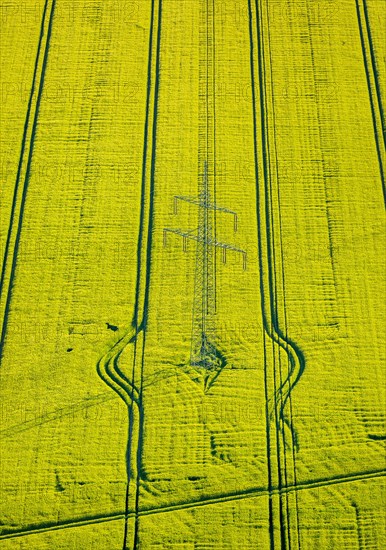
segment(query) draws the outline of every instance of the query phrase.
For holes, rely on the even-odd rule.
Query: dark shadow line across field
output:
[[[255,0],[257,17],[256,20],[258,44],[258,54],[260,61],[258,65],[258,71],[260,95],[260,107],[262,115],[261,122],[263,174],[262,178],[263,182],[265,201],[264,205],[267,222],[265,225],[267,244],[268,283],[268,292],[265,291],[264,278],[262,278],[261,285],[263,294],[262,299],[262,308],[264,327],[268,336],[288,355],[291,367],[287,376],[283,383],[283,387],[279,388],[280,393],[283,389],[284,385],[290,384],[283,399],[283,404],[280,409],[282,413],[291,393],[299,381],[305,369],[305,359],[301,348],[287,336],[285,336],[280,328],[274,298],[274,277],[272,257],[273,244],[272,241],[272,231],[268,221],[270,218],[269,203],[268,199],[269,195],[269,177],[267,149],[267,132],[265,116],[264,93],[264,80],[261,57],[262,53],[261,35],[258,0]],[[256,164],[256,192],[259,256],[263,257],[263,246],[262,242],[263,224],[260,213],[259,181],[258,164]],[[268,320],[267,307],[265,297],[268,293],[268,301],[270,309],[270,317]],[[264,274],[264,268],[261,259],[260,266],[260,271]],[[256,163],[258,157],[256,153]]]
[[[158,101],[159,89],[159,74],[162,0],[158,0],[157,35],[155,49],[155,76],[153,105],[151,100],[152,82],[153,48],[156,20],[156,1],[152,0],[151,4],[147,70],[147,77],[141,182],[140,208],[137,251],[137,267],[134,310],[131,327],[124,335],[98,362],[97,371],[102,380],[113,389],[126,404],[128,408],[128,434],[126,450],[126,459],[127,479],[125,499],[125,522],[123,538],[123,550],[127,548],[130,487],[131,480],[134,476],[131,470],[134,416],[134,402],[138,412],[138,436],[136,453],[135,496],[134,550],[137,546],[138,540],[140,481],[142,457],[144,421],[144,413],[142,395],[145,386],[144,371],[144,361],[150,280],[154,209],[154,194],[156,143]],[[133,357],[131,379],[119,368],[119,358],[128,344],[133,344]],[[149,143],[151,139],[150,176],[149,190],[147,184],[147,171]],[[141,321],[139,318],[143,273],[144,272],[144,299]],[[138,389],[135,385],[137,360],[140,362],[140,384]],[[142,331],[143,337],[141,349],[137,349],[138,337]],[[146,220],[146,202],[147,196],[149,201],[149,212]],[[150,137],[149,133],[151,123],[153,129]]]
[[[161,29],[162,27],[162,0],[158,0],[158,10],[157,29],[156,48],[155,71],[153,116],[152,139],[152,144],[150,164],[150,188],[149,192],[150,198],[147,234],[146,263],[145,288],[142,325],[143,327],[143,337],[141,355],[140,383],[138,405],[139,415],[138,438],[136,461],[137,467],[135,505],[135,518],[133,548],[135,550],[139,543],[139,509],[140,487],[141,472],[143,455],[144,427],[143,393],[144,381],[145,346],[146,346],[147,326],[150,292],[152,251],[153,239],[154,213],[155,179],[158,111],[160,80]]]
[[[154,190],[152,186],[154,178],[153,164],[151,164],[151,177],[149,199],[148,233],[145,238],[145,210],[147,186],[146,181],[151,107],[153,47],[153,38],[155,30],[155,0],[151,0],[151,7],[147,75],[146,100],[141,181],[140,213],[137,248],[137,266],[135,298],[132,326],[135,331],[131,384],[134,385],[137,359],[137,335],[143,331],[143,341],[141,375],[140,386],[136,403],[138,410],[138,435],[136,459],[137,467],[135,495],[136,511],[138,510],[139,492],[140,461],[139,457],[142,451],[142,445],[144,418],[142,399],[143,383],[143,359],[146,328],[147,302],[152,237],[151,229],[152,225]],[[131,469],[131,461],[133,437],[133,427],[134,419],[132,406],[129,410],[128,440],[126,449],[127,481],[125,503],[125,524],[123,542],[123,550],[127,547]],[[159,68],[159,42],[161,6],[161,0],[158,1],[158,39],[156,49],[155,88],[153,106],[153,117],[152,152],[151,163],[155,159],[155,134],[157,111]],[[141,321],[139,323],[139,311],[143,263],[142,256],[145,245],[146,247],[145,292],[144,302]],[[136,512],[135,516],[134,539],[134,549],[137,544],[138,516]],[[119,368],[117,359],[113,362],[117,371],[129,384],[129,380]],[[144,243],[146,237],[146,245]]]
[[[126,404],[128,412],[128,435],[126,449],[126,473],[127,479],[126,483],[125,504],[125,510],[128,509],[129,503],[131,472],[131,458],[134,415],[134,405],[136,405],[141,419],[142,413],[142,409],[139,400],[139,393],[133,382],[134,380],[134,371],[132,382],[126,377],[122,378],[120,371],[116,371],[117,362],[121,354],[128,344],[136,340],[137,334],[132,335],[127,333],[98,361],[97,368],[97,372],[100,377],[122,400]],[[125,520],[123,541],[123,549],[125,550],[128,536],[128,527],[127,516],[124,514]]]
[[[300,482],[296,485],[291,485],[280,490],[276,487],[269,489],[265,487],[252,488],[242,491],[203,498],[199,500],[188,502],[182,502],[166,506],[143,509],[138,511],[138,515],[141,517],[166,513],[205,506],[218,504],[262,496],[271,496],[289,492],[309,490],[346,483],[363,482],[368,480],[386,477],[386,469],[373,470],[356,473]],[[61,522],[57,523],[47,522],[34,525],[30,525],[16,531],[8,530],[3,532],[0,536],[0,540],[8,539],[60,530],[68,528],[79,527],[124,519],[126,515],[124,511],[103,515],[87,516]],[[134,518],[136,514],[135,510],[128,512],[127,517]]]
[[[288,329],[287,308],[284,259],[281,201],[280,178],[276,126],[277,121],[276,117],[275,100],[275,87],[273,73],[273,61],[271,43],[271,25],[269,4],[267,6],[267,12],[266,16],[267,28],[267,44],[269,64],[269,70],[266,71],[266,77],[268,74],[270,85],[270,99],[272,115],[273,134],[274,170],[276,185],[276,197],[278,212],[277,217],[277,221],[279,240],[279,251],[280,259],[279,276],[281,276],[283,299],[283,308],[284,316],[283,323],[284,327],[285,343],[288,339]],[[293,423],[292,391],[288,392],[289,420],[285,415],[285,402],[283,399],[283,389],[285,384],[282,377],[281,356],[279,352],[280,386],[280,397],[279,424],[276,429],[281,432],[284,450],[285,472],[285,484],[288,485],[287,468],[287,445],[292,459],[293,479],[293,484],[297,486],[297,471],[296,456],[298,448],[298,444],[297,435]],[[295,509],[296,529],[299,550],[301,547],[301,543],[299,518],[298,495],[295,490]],[[291,544],[290,511],[290,504],[287,492],[286,502],[288,523],[287,524],[287,533],[288,539]],[[270,188],[271,212],[273,235],[273,243],[275,242],[274,229],[273,187],[271,179]],[[291,388],[292,382],[291,377],[292,369],[287,345],[287,371],[289,388]],[[277,293],[277,284],[275,284],[275,311],[278,312],[278,305],[279,301]],[[287,425],[290,432],[290,445],[287,444],[285,433]],[[275,281],[277,281],[275,256],[273,253],[275,276]]]
[[[110,391],[107,391],[92,397],[88,397],[69,406],[52,410],[33,419],[22,422],[11,426],[0,431],[0,440],[5,439],[22,432],[27,431],[44,424],[56,421],[67,416],[73,415],[83,410],[97,406],[109,401],[118,399],[119,395]],[[144,379],[143,389],[149,387],[160,381],[176,377],[177,367],[173,369],[168,369],[164,374],[162,371]]]
[[[61,418],[71,415],[88,408],[94,407],[98,405],[117,398],[118,397],[109,391],[96,395],[98,396],[86,398],[72,405],[54,410],[46,413],[34,419],[28,420],[24,422],[16,424],[0,431],[0,440],[10,437],[13,435],[32,429],[46,423],[52,422]]]
[[[267,70],[265,56],[263,9],[261,2],[255,0],[256,12],[256,24],[260,102],[261,142],[262,148],[261,153],[263,164],[263,183],[264,193],[262,201],[265,207],[265,223],[267,244],[266,258],[268,265],[268,283],[269,315],[267,311],[262,312],[266,331],[271,341],[272,364],[273,368],[274,402],[274,409],[273,413],[275,424],[276,460],[276,468],[278,479],[279,491],[288,485],[286,465],[286,451],[280,425],[280,416],[278,404],[280,399],[283,410],[283,382],[280,361],[280,351],[278,370],[276,364],[275,341],[278,345],[277,338],[278,334],[275,329],[274,318],[277,314],[277,280],[275,250],[275,243],[272,196],[272,184],[270,160],[270,146],[268,129]],[[280,545],[283,550],[287,550],[287,540],[290,545],[288,506],[288,495],[280,493],[279,506]],[[256,195],[260,194],[260,187],[256,178]],[[277,389],[277,373],[279,369],[279,386]],[[262,228],[258,225],[260,238]],[[284,467],[282,471],[282,456]],[[260,218],[260,212],[258,208],[258,215]]]
[[[275,389],[275,414],[277,414],[277,401],[280,395],[280,406],[279,415],[284,427],[284,409],[292,391],[300,379],[305,369],[305,360],[301,349],[280,329],[275,298],[275,292],[273,258],[273,238],[271,224],[269,177],[268,140],[267,123],[266,119],[267,113],[264,73],[265,64],[263,51],[261,21],[261,4],[255,0],[257,44],[257,52],[258,58],[257,71],[260,94],[262,157],[262,178],[260,178],[258,162],[256,96],[254,90],[254,82],[253,37],[252,28],[250,24],[251,60],[252,88],[252,100],[254,132],[255,169],[256,191],[256,211],[258,235],[260,286],[262,313],[263,323],[265,332],[270,339],[286,352],[290,366],[285,380],[281,380],[279,389]],[[268,266],[268,289],[265,289],[263,257],[263,222],[261,218],[261,211],[262,207],[266,217],[265,234],[267,250],[266,259]],[[285,545],[286,537],[284,530],[284,513],[283,502],[280,503],[281,546]],[[282,485],[279,458],[278,456],[277,465],[280,485]],[[272,549],[274,545],[272,524],[270,531],[270,543]],[[262,188],[264,192],[264,198],[260,200],[260,179],[262,179]],[[249,17],[252,22],[252,14],[251,3],[249,0]],[[265,364],[265,379],[267,380],[267,368]],[[292,424],[287,423],[288,427],[292,430]],[[270,428],[266,427],[268,436]],[[276,431],[279,429],[276,422]],[[268,469],[272,471],[272,466]],[[270,514],[274,513],[270,509]]]
[[[386,194],[385,171],[383,163],[382,147],[380,141],[375,106],[375,101],[373,95],[371,79],[366,52],[365,35],[365,31],[363,25],[360,7],[359,0],[355,0],[361,48],[362,52],[368,92],[370,105],[373,128],[377,155],[383,192],[384,203],[386,206]],[[376,92],[377,95],[377,78],[376,66],[373,64],[373,74]],[[382,126],[383,126],[383,116],[381,103],[378,103],[379,112]],[[372,52],[371,39],[371,35],[368,35],[368,39],[370,48],[370,56],[373,60]],[[380,95],[376,97],[380,100]],[[369,31],[369,27],[365,28]],[[383,148],[383,154],[384,152],[384,146]],[[366,15],[365,8],[364,11]]]
[[[20,181],[22,166],[24,157],[28,130],[32,107],[32,102],[35,91],[40,54],[44,35],[44,30],[47,8],[49,0],[46,0],[43,11],[37,50],[35,61],[32,81],[24,126],[16,178],[12,203],[10,217],[10,221],[7,236],[2,265],[2,269],[0,279],[0,296],[2,295],[4,282],[5,272],[10,243],[16,208],[17,197]]]
[[[380,79],[378,71],[377,64],[373,42],[370,22],[367,4],[367,0],[362,0],[365,19],[366,29],[368,38],[370,53],[371,60],[376,92],[378,105],[381,121],[383,140],[386,149],[386,138],[385,117],[380,86],[379,81]]]
[[[151,5],[150,26],[148,52],[147,80],[146,91],[146,99],[143,146],[142,160],[141,181],[140,213],[137,248],[137,267],[136,278],[135,301],[132,322],[132,326],[137,333],[143,330],[143,317],[139,323],[139,310],[142,273],[142,256],[144,245],[145,222],[146,182],[146,178],[149,136],[149,130],[151,107],[152,74],[153,46],[154,23],[155,11],[155,0],[152,0]],[[149,200],[152,201],[152,195]]]
[[[254,161],[256,185],[256,211],[258,214],[259,208],[259,198],[257,188],[257,184],[259,176],[258,171],[258,157],[257,134],[257,118],[256,99],[254,50],[253,29],[252,23],[253,19],[252,12],[252,0],[248,0],[249,28],[250,52],[251,88],[252,92],[252,110],[253,130],[254,152]],[[272,459],[270,450],[271,448],[271,432],[269,414],[269,399],[265,337],[265,330],[263,330],[264,350],[264,381],[265,403],[266,429],[266,444],[267,460],[268,482],[268,493],[271,497],[272,491]],[[259,237],[260,233],[258,230],[258,258],[260,278],[259,280],[260,286],[260,296],[262,313],[264,318],[264,287],[262,257],[262,244]],[[269,521],[270,549],[274,550],[274,524],[273,501],[270,497],[268,503]]]
[[[25,176],[23,186],[19,212],[9,280],[5,305],[4,316],[2,320],[2,327],[0,341],[0,363],[2,359],[9,312],[12,296],[12,292],[15,276],[17,259],[27,193],[30,176],[34,144],[38,121],[40,106],[44,85],[53,22],[56,0],[52,0],[51,8],[48,25],[46,41],[43,58],[34,116],[33,120]],[[4,255],[0,285],[0,295],[2,295],[6,268],[8,261],[10,243],[15,220],[17,198],[26,145],[27,135],[31,113],[33,96],[36,84],[37,72],[44,33],[44,29],[48,4],[48,0],[46,0],[44,7],[41,26],[37,53],[35,63],[33,78],[26,116],[22,140],[21,149],[15,185],[11,213],[10,221]]]

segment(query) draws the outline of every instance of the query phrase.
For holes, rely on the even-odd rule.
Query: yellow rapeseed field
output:
[[[1,0],[1,209],[0,232],[1,270],[0,465],[0,550],[379,550],[386,547],[385,513],[385,206],[386,2],[376,0]]]

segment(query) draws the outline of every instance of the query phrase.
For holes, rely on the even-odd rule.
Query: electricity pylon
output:
[[[193,379],[204,383],[204,391],[210,386],[226,364],[226,357],[220,350],[220,343],[216,338],[216,310],[217,306],[216,291],[217,251],[221,251],[222,261],[226,264],[227,252],[242,254],[243,268],[246,269],[246,252],[230,244],[218,241],[217,236],[219,227],[218,220],[220,214],[233,216],[234,233],[238,228],[238,220],[236,212],[217,205],[216,176],[216,95],[215,91],[216,59],[215,49],[216,27],[214,2],[200,0],[199,49],[199,66],[198,83],[199,87],[198,122],[198,163],[199,167],[198,197],[174,196],[174,214],[178,214],[178,205],[181,200],[198,208],[198,227],[191,230],[165,228],[163,238],[166,247],[168,233],[173,233],[182,238],[184,252],[187,252],[187,244],[190,239],[196,242],[195,276],[192,315],[191,349],[188,370]]]
[[[226,359],[219,349],[216,340],[215,322],[216,308],[216,280],[215,273],[216,267],[215,256],[217,248],[221,250],[223,263],[226,263],[227,251],[232,251],[242,255],[243,269],[246,270],[246,261],[247,255],[245,251],[227,243],[217,241],[214,237],[213,228],[214,216],[216,212],[220,212],[232,215],[234,231],[237,231],[238,221],[237,214],[229,209],[218,206],[211,201],[209,188],[207,164],[205,161],[200,181],[198,197],[187,197],[178,195],[174,197],[174,214],[178,214],[178,201],[183,201],[197,206],[199,210],[198,219],[198,226],[196,230],[186,231],[179,229],[164,228],[163,241],[165,247],[167,246],[167,233],[173,233],[183,238],[183,249],[186,253],[188,240],[196,241],[196,255],[191,345],[190,365],[203,376],[205,389],[214,380],[226,363]]]

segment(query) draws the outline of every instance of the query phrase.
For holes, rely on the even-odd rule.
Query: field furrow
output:
[[[385,3],[378,0],[90,0],[39,0],[33,3],[5,2],[0,6],[2,95],[1,124],[1,214],[0,523],[1,549],[214,550],[376,549],[385,547],[385,263]]]

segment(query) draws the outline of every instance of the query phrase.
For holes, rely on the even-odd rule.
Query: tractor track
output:
[[[27,108],[17,172],[12,203],[8,230],[0,279],[0,292],[2,317],[1,321],[0,350],[0,363],[2,359],[6,335],[8,319],[12,298],[12,292],[15,280],[17,259],[22,229],[24,213],[30,177],[34,146],[37,130],[41,101],[43,92],[55,10],[56,0],[46,0],[43,10],[40,32],[29,99]]]
[[[370,21],[367,4],[367,0],[362,0],[363,9],[365,22],[365,25],[370,52],[371,64],[374,80],[376,94],[376,98],[380,115],[380,117],[382,132],[381,132],[383,140],[384,147],[386,150],[386,123],[382,97],[379,81],[380,81],[379,73],[378,72],[374,46],[372,37]]]
[[[296,484],[296,463],[294,459],[297,446],[297,440],[292,421],[292,410],[291,393],[303,374],[305,367],[305,362],[303,354],[299,347],[288,337],[285,318],[285,332],[280,329],[278,313],[277,280],[273,207],[273,194],[270,158],[270,145],[268,125],[267,70],[264,45],[262,3],[255,0],[257,67],[256,68],[254,59],[253,10],[251,0],[248,0],[250,26],[252,97],[256,191],[256,208],[257,216],[260,284],[262,314],[265,334],[272,343],[274,394],[272,399],[269,390],[269,374],[266,354],[265,358],[265,373],[268,468],[269,486],[272,482],[275,467],[277,471],[279,489],[288,487],[287,467],[287,445],[292,451],[293,475]],[[290,514],[288,498],[279,499],[280,546],[283,550],[290,549],[292,545],[290,529]],[[255,77],[256,72],[259,89],[261,126],[261,142],[262,176],[259,169],[258,118]],[[278,353],[278,373],[276,367],[275,344],[286,353],[288,360],[287,374],[283,374],[279,350]],[[270,548],[275,549],[274,530],[274,509],[271,501],[270,506]],[[275,457],[271,456],[272,436],[276,441]],[[297,503],[295,501],[296,530],[299,534]],[[290,421],[285,414],[285,406],[290,403]],[[271,426],[272,416],[274,420],[275,433],[271,435]],[[286,439],[285,432],[289,428],[291,443]],[[268,406],[273,400],[273,412]],[[283,276],[283,256],[281,260],[282,274]],[[280,234],[280,253],[282,254]],[[279,223],[280,221],[280,202],[279,205]],[[299,537],[297,542],[300,549]]]
[[[146,107],[144,134],[134,313],[130,327],[98,361],[96,368],[99,377],[126,404],[128,411],[128,434],[126,454],[127,478],[125,510],[109,516],[98,516],[4,533],[0,540],[117,520],[125,520],[123,550],[127,550],[129,542],[129,519],[134,519],[133,550],[140,548],[140,517],[181,510],[268,494],[270,550],[276,550],[275,517],[280,521],[280,550],[300,549],[298,505],[296,500],[295,508],[297,536],[290,533],[290,494],[296,498],[299,490],[384,477],[385,470],[298,483],[296,469],[297,436],[293,422],[292,394],[306,367],[302,350],[288,335],[286,306],[278,166],[276,145],[274,101],[267,90],[273,91],[271,51],[266,52],[266,41],[270,42],[269,23],[265,37],[264,16],[263,0],[248,0],[255,175],[259,281],[264,332],[264,371],[268,477],[267,487],[156,508],[140,509],[144,432],[143,391],[145,387],[145,355],[152,263],[158,102],[159,98],[162,8],[162,0],[151,0]],[[0,283],[0,295],[6,294],[0,345],[0,362],[2,357],[15,277],[18,252],[45,75],[56,0],[45,1],[33,79],[25,123]],[[385,172],[380,134],[385,139],[383,110],[367,9],[366,0],[355,0],[377,152],[385,202]],[[120,358],[129,345],[134,349],[130,376],[120,367]],[[214,202],[216,191],[216,130],[214,113],[213,168]],[[134,507],[130,506],[130,482],[135,484]],[[280,322],[279,305],[282,290],[283,329]],[[289,481],[288,461],[293,463],[293,482]],[[215,62],[213,62],[213,106],[215,93]],[[287,368],[282,364],[281,351],[285,353],[288,360]],[[212,0],[213,11],[212,32],[215,33],[214,0]],[[278,512],[276,516],[274,497],[278,497]],[[34,112],[34,99],[37,86],[38,90]],[[215,37],[213,33],[213,56],[215,51]],[[60,417],[47,417],[47,422]],[[6,438],[10,432],[11,428],[4,431]],[[39,83],[38,68],[42,64]],[[36,422],[25,429],[40,425]],[[271,162],[276,166],[272,173]],[[273,482],[277,474],[278,483]],[[267,127],[272,123],[273,130]]]
[[[276,487],[267,488],[265,487],[256,487],[240,492],[207,497],[196,501],[175,503],[171,505],[144,509],[139,511],[138,515],[142,517],[196,508],[225,503],[263,496],[270,496],[316,489],[326,487],[335,486],[347,483],[353,483],[364,482],[368,480],[381,479],[386,476],[386,469],[353,473],[327,478],[315,479],[289,486],[280,490]],[[24,529],[3,531],[0,535],[0,540],[11,539],[57,531],[65,529],[103,523],[125,519],[126,513],[122,511],[108,514],[102,514],[90,517],[83,517],[56,522],[26,526]],[[128,515],[131,519],[135,517],[135,511],[129,511]]]
[[[386,174],[385,163],[386,131],[385,133],[385,120],[379,83],[379,78],[372,39],[370,24],[366,0],[355,0],[356,10],[361,48],[366,78],[371,114],[375,142],[381,180],[383,193],[384,203],[386,206],[386,185],[385,178]]]
[[[162,0],[152,0],[151,4],[147,80],[142,169],[139,223],[137,253],[137,267],[134,312],[130,328],[126,332],[102,357],[97,363],[97,372],[100,377],[124,402],[128,409],[128,436],[126,456],[127,481],[125,503],[125,523],[123,539],[123,550],[127,549],[129,542],[129,530],[130,486],[133,479],[135,484],[135,520],[133,538],[133,550],[137,548],[139,541],[139,509],[144,421],[143,396],[144,382],[144,369],[146,334],[149,300],[154,208],[154,194],[156,143],[159,82]],[[129,344],[133,346],[133,356],[131,377],[124,373],[119,364],[120,357]],[[137,423],[137,439],[134,443],[134,427]]]

